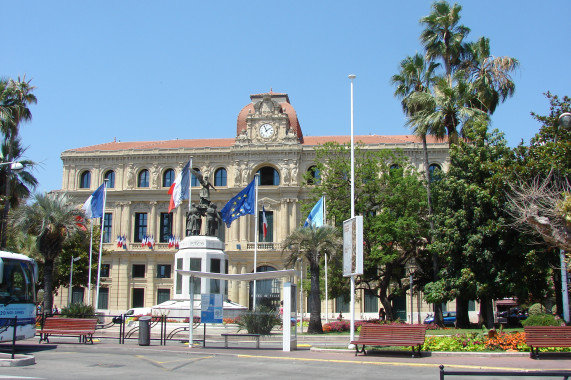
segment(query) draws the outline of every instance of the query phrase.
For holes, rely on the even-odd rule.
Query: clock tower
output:
[[[296,112],[289,102],[289,98],[287,94],[275,93],[271,91],[269,93],[250,95],[252,102],[244,107],[241,111],[238,117],[237,128],[236,145],[263,144],[299,144],[303,141],[303,137]]]

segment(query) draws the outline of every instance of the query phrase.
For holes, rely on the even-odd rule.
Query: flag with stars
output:
[[[222,220],[223,220],[228,228],[229,228],[233,220],[245,215],[255,213],[255,179],[249,185],[229,201],[220,212]]]

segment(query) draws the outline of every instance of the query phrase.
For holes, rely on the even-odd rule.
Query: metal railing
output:
[[[503,377],[507,376],[514,377],[562,377],[563,380],[568,380],[571,375],[571,371],[565,370],[536,371],[535,370],[527,371],[445,371],[443,365],[440,365],[440,380],[444,380],[444,376],[463,376],[461,377],[470,376],[499,376]]]

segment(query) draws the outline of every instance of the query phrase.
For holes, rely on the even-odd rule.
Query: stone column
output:
[[[229,281],[229,285],[228,294],[229,299],[235,302],[238,302],[239,296],[239,285],[240,281]],[[229,273],[232,274],[237,274],[238,272],[238,268],[234,265],[230,267]]]
[[[248,306],[249,302],[248,295],[248,281],[240,281],[239,284],[239,296],[238,303],[245,306]],[[241,265],[240,272],[242,274],[248,273],[247,270],[246,265]]]

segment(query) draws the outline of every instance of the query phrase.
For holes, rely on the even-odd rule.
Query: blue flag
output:
[[[222,220],[223,220],[228,228],[231,226],[232,221],[244,215],[255,213],[255,179],[249,185],[229,201],[220,211]]]
[[[99,218],[103,216],[104,200],[105,183],[103,183],[86,201],[82,207],[85,212],[86,218]]]
[[[304,227],[309,227],[310,225],[316,228],[322,227],[324,224],[324,197],[321,197],[312,209],[307,218],[304,224]]]

